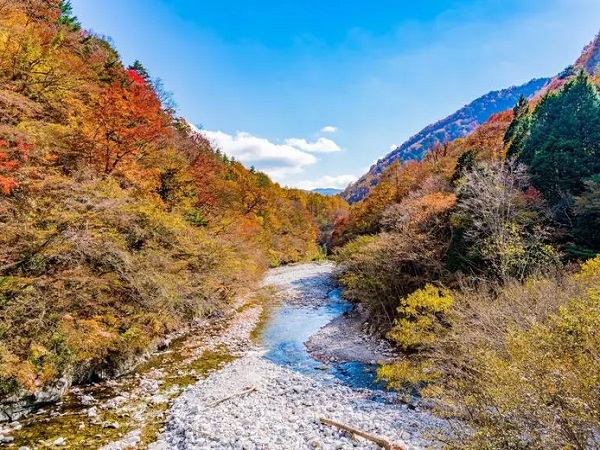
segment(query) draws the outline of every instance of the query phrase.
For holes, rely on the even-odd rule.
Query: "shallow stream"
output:
[[[327,295],[327,302],[320,306],[294,305],[273,305],[269,318],[260,337],[260,344],[266,349],[265,358],[283,366],[291,368],[301,373],[316,377],[326,382],[338,379],[348,386],[355,388],[366,388],[374,390],[384,390],[384,384],[376,381],[376,365],[365,364],[354,361],[335,363],[323,363],[313,358],[308,352],[305,344],[308,339],[333,319],[352,310],[352,305],[341,297],[341,289],[333,289]]]

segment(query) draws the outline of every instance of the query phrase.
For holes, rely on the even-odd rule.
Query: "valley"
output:
[[[535,78],[538,65],[510,55],[534,50],[503,27],[501,43],[488,27],[464,27],[482,32],[443,47],[444,56],[404,65],[395,53],[402,46],[405,57],[434,45],[418,33],[397,33],[394,14],[366,3],[340,10],[354,18],[313,28],[319,36],[340,25],[332,46],[291,29],[325,17],[297,2],[264,8],[240,1],[236,18],[224,5],[195,2],[117,2],[104,9],[81,0],[0,0],[0,449],[290,450],[303,449],[600,450],[600,33],[562,70],[548,37],[582,48],[570,31],[589,32],[570,16],[582,11],[558,1],[505,14],[539,19],[548,8],[561,17],[547,27],[570,30],[537,35],[555,77]],[[422,130],[381,158],[357,182],[340,191],[373,157],[365,149],[379,145],[414,119]],[[456,94],[452,109],[491,86],[490,72],[512,88],[491,91],[437,122],[427,114],[449,110],[441,92]],[[447,6],[431,4],[425,9],[393,6],[396,14],[428,13],[432,36],[441,33]],[[74,4],[92,25],[103,16],[107,28],[120,31],[123,44],[82,25]],[[186,105],[180,109],[153,70],[169,73]],[[444,77],[428,69],[456,52],[474,50],[480,57],[446,61]],[[214,28],[214,40],[178,22],[187,15]],[[352,23],[368,18],[383,40],[366,38]],[[330,81],[315,101],[309,92],[326,79]],[[472,12],[460,7],[454,12],[471,25]],[[262,45],[272,31],[277,52]],[[401,93],[419,101],[400,107]],[[295,8],[294,20],[282,20],[286,8]],[[207,129],[191,119],[212,121]],[[152,71],[135,57],[148,58]],[[562,24],[566,14],[576,26]]]

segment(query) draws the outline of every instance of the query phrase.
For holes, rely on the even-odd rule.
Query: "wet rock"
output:
[[[60,379],[50,383],[32,394],[28,391],[22,389],[14,393],[0,402],[0,423],[5,422],[16,421],[37,409],[42,405],[56,402],[63,396],[71,385],[73,381],[72,375],[67,374]]]
[[[100,450],[123,450],[132,448],[136,447],[141,440],[141,436],[142,432],[140,429],[136,429],[126,434],[121,440],[103,446]]]
[[[103,406],[104,408],[109,409],[115,409],[117,408],[127,400],[126,396],[120,395],[108,400]]]

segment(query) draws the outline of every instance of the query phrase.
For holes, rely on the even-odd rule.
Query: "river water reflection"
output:
[[[331,382],[337,379],[343,383],[353,388],[366,388],[374,390],[384,390],[384,385],[375,381],[377,365],[365,364],[354,361],[324,364],[314,359],[307,351],[305,343],[308,339],[333,319],[351,310],[353,305],[341,298],[341,289],[333,289],[327,296],[328,302],[322,306],[299,306],[293,305],[273,306],[274,310],[270,313],[270,318],[261,335],[261,344],[266,349],[265,358],[269,360],[297,371],[327,381]]]

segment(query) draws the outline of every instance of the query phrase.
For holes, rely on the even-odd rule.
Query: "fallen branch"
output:
[[[252,387],[238,393],[235,393],[231,395],[207,405],[209,407],[213,407],[230,399],[235,397],[239,397],[250,393],[254,391],[256,391],[256,386],[252,386]]]
[[[381,437],[377,436],[347,425],[324,418],[319,418],[322,424],[338,428],[346,431],[350,433],[354,436],[359,436],[377,444],[386,450],[407,450],[404,445],[391,443],[387,440]]]

